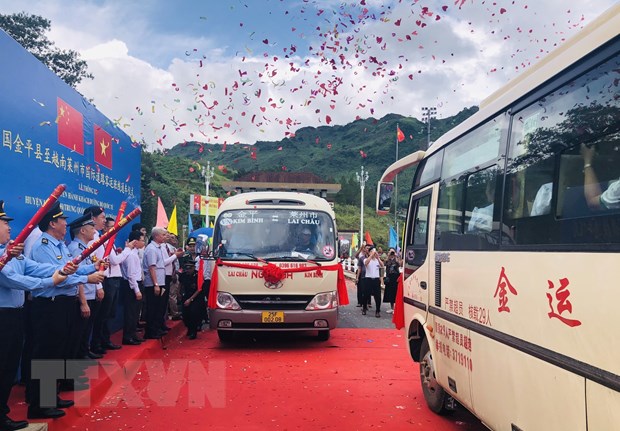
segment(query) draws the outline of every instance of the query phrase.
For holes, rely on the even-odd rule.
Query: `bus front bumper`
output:
[[[210,329],[237,331],[294,331],[317,330],[329,330],[333,329],[337,326],[338,318],[338,308],[326,310],[315,310],[311,311],[301,310],[268,311],[252,310],[239,310],[209,309]]]

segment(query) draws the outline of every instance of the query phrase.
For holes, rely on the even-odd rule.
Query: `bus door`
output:
[[[432,268],[429,250],[429,232],[431,213],[430,208],[432,196],[432,186],[412,196],[408,217],[406,235],[404,242],[403,264],[404,280],[403,290],[405,307],[406,322],[416,321],[423,325],[426,321],[429,302],[429,287]],[[409,336],[414,329],[410,326],[409,331]]]

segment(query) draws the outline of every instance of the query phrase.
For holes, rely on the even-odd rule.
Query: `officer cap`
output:
[[[14,220],[12,217],[7,216],[4,209],[4,201],[2,200],[0,200],[0,220],[3,220],[8,222]]]
[[[196,245],[196,239],[195,237],[191,237],[187,239],[186,244],[189,245]]]
[[[93,225],[94,227],[94,223],[90,214],[86,214],[86,215],[81,216],[70,223],[69,224],[70,229],[74,229],[79,228],[86,225]]]
[[[49,211],[45,214],[41,220],[38,225],[39,229],[44,232],[47,231],[50,222],[61,218],[65,219],[69,217],[65,216],[61,208],[59,201],[56,201]]]
[[[69,224],[70,231],[70,235],[71,239],[74,239],[75,235],[74,233],[76,229],[78,229],[84,226],[89,225],[94,226],[94,223],[90,214],[86,214],[74,220]]]
[[[83,214],[86,215],[88,214],[93,218],[98,216],[104,212],[104,208],[97,206],[90,206],[84,210]]]

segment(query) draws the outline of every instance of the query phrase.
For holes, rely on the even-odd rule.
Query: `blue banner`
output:
[[[94,205],[103,207],[107,216],[115,218],[121,201],[127,201],[127,214],[140,204],[141,153],[139,145],[133,143],[127,134],[122,131],[115,122],[107,118],[82,96],[64,82],[4,32],[0,30],[0,51],[2,55],[2,67],[0,71],[0,127],[2,131],[2,143],[0,149],[0,199],[4,200],[6,212],[16,220],[12,222],[13,238],[22,229],[58,184],[66,184],[66,189],[60,199],[61,206],[70,221],[82,214],[84,209]],[[127,236],[129,228],[119,232],[118,245]]]
[[[391,225],[389,228],[389,236],[388,247],[391,247],[396,249],[398,245],[398,241],[397,234],[395,230]]]

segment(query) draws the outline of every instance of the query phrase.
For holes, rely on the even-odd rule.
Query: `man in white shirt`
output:
[[[98,353],[104,352],[110,348],[114,349],[115,344],[111,343],[109,325],[111,320],[116,316],[116,312],[118,305],[119,291],[122,275],[120,265],[127,257],[133,248],[133,243],[128,243],[121,253],[117,253],[115,246],[112,246],[110,253],[107,258],[109,263],[109,266],[105,273],[106,277],[103,284],[105,294],[101,304],[99,312],[95,319],[91,343],[91,351]],[[104,228],[104,233],[113,228],[115,224],[115,220],[110,217],[106,217]]]
[[[138,337],[136,333],[139,307],[142,300],[142,286],[143,276],[142,265],[139,251],[145,247],[145,236],[139,231],[133,231],[129,234],[128,243],[134,245],[125,260],[121,264],[121,269],[124,281],[121,284],[120,296],[124,306],[124,314],[122,343],[125,345],[139,345],[143,340]]]
[[[143,262],[144,284],[147,307],[145,339],[159,339],[165,333],[162,329],[164,311],[167,304],[163,301],[166,289],[165,284],[165,266],[168,259],[176,259],[182,255],[183,251],[178,251],[170,257],[164,245],[166,240],[167,232],[164,228],[154,227],[151,234],[151,242],[146,246]]]
[[[364,262],[366,273],[365,271],[364,291],[362,314],[366,315],[367,305],[371,296],[375,299],[376,310],[375,315],[378,319],[380,317],[381,297],[381,284],[380,269],[384,266],[377,251],[373,244],[371,245],[368,252],[368,257],[365,258]]]

